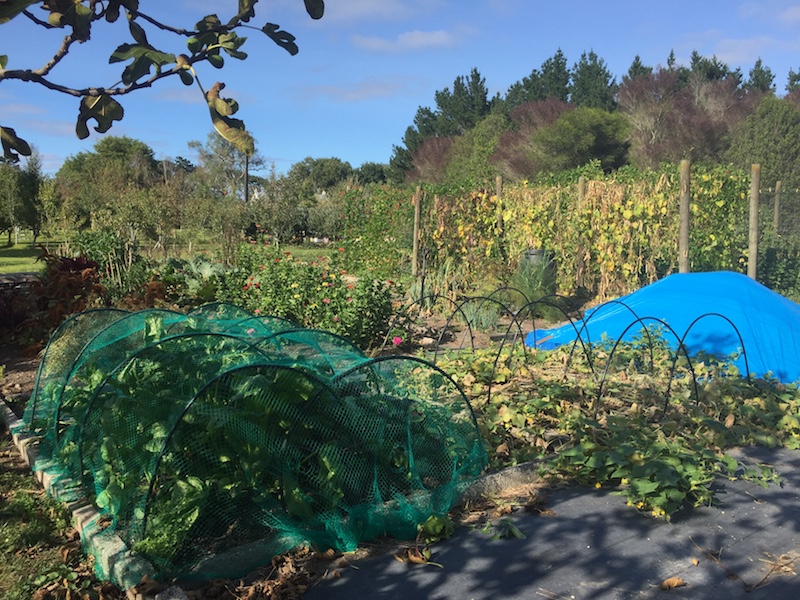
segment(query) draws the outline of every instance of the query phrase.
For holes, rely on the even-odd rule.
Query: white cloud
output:
[[[11,104],[2,105],[2,113],[4,116],[9,115],[30,115],[41,114],[45,111],[41,107],[34,105],[22,103],[15,103]]]
[[[395,96],[404,90],[404,86],[395,79],[381,79],[373,78],[365,81],[343,85],[328,85],[306,86],[299,91],[304,99],[319,97],[324,97],[337,102],[344,103],[365,101],[377,98],[387,98]]]
[[[389,53],[395,54],[404,52],[445,48],[452,48],[458,45],[458,39],[453,33],[441,30],[431,31],[414,30],[400,34],[394,40],[377,37],[370,37],[358,35],[354,35],[350,38],[354,45],[370,52]]]
[[[327,2],[324,20],[337,21],[372,21],[376,20],[389,21],[398,21],[429,13],[444,4],[441,0],[340,0],[336,2]]]
[[[43,121],[37,120],[35,121],[28,121],[26,125],[29,128],[50,136],[76,138],[75,127],[75,122],[59,121]],[[96,124],[92,120],[89,125]]]
[[[752,37],[754,38],[736,39],[727,38],[719,40],[715,45],[715,54],[717,58],[732,67],[741,66],[746,76],[747,65],[752,65],[759,57],[764,55],[769,49],[774,48],[777,42],[774,38],[767,36]]]
[[[787,25],[792,25],[797,24],[800,20],[800,5],[793,5],[785,9],[780,13],[779,20],[782,24]]]

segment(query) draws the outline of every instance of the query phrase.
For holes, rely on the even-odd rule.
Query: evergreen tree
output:
[[[758,58],[753,68],[750,70],[748,79],[742,86],[747,90],[775,93],[774,75],[770,68],[763,66],[761,58]]]
[[[568,96],[568,89],[570,74],[567,68],[567,60],[560,48],[554,55],[543,62],[540,69],[533,69],[530,75],[510,86],[505,99],[505,111],[508,115],[516,107],[528,102],[534,102],[551,98],[559,100],[566,101]]]
[[[588,108],[596,108],[612,112],[616,107],[615,97],[617,86],[604,61],[598,57],[594,50],[588,53],[584,52],[578,62],[572,68],[572,81],[569,87],[570,102],[576,106]]]
[[[623,82],[629,81],[638,77],[650,75],[653,71],[652,67],[643,64],[639,55],[636,55],[631,65],[628,70],[627,74],[623,76]]]
[[[792,68],[789,71],[786,88],[785,88],[787,92],[792,92],[800,89],[800,72],[795,72]]]

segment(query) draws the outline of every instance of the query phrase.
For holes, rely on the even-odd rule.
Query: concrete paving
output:
[[[740,459],[773,465],[782,478],[781,486],[773,485],[766,489],[744,481],[719,481],[717,505],[683,510],[667,522],[643,516],[625,505],[625,499],[604,489],[569,488],[548,492],[548,516],[518,512],[507,517],[526,535],[525,539],[505,538],[495,540],[478,529],[460,527],[452,538],[434,545],[432,559],[444,567],[403,564],[387,554],[340,569],[341,578],[321,580],[303,596],[305,600],[339,600],[392,598],[441,599],[635,599],[645,598],[789,600],[800,599],[800,532],[800,451],[753,448],[740,451]],[[686,584],[666,591],[660,584],[670,578],[679,578]]]

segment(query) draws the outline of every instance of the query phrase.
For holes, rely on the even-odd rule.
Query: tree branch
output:
[[[42,26],[48,29],[53,29],[56,27],[45,21],[40,19],[34,15],[27,9],[23,11],[24,15],[38,25]]]
[[[44,76],[48,75],[51,70],[68,54],[70,47],[76,40],[73,34],[65,36],[61,46],[49,62],[39,69],[32,71],[34,74]]]
[[[162,23],[152,17],[140,12],[139,11],[136,15],[160,29],[184,36],[191,37],[197,35],[197,31],[182,29],[184,28],[176,28]]]
[[[177,68],[163,72],[159,71],[148,79],[144,81],[131,84],[130,86],[110,88],[96,87],[77,89],[55,83],[34,71],[26,70],[0,70],[0,82],[5,79],[14,79],[29,82],[35,82],[51,90],[77,97],[91,96],[96,97],[104,95],[112,96],[119,95],[124,95],[136,90],[150,87],[158,80],[178,73]]]

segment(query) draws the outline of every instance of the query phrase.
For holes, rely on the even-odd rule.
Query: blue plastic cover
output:
[[[612,340],[628,340],[641,334],[642,325],[635,324],[638,316],[646,325],[657,324],[654,318],[665,321],[679,336],[686,336],[684,343],[691,356],[703,351],[724,358],[741,351],[743,344],[750,373],[759,376],[771,376],[786,384],[800,381],[800,306],[741,273],[722,272],[674,274],[630,294],[588,310],[584,317],[585,326],[581,333],[582,340],[596,343],[604,333]],[[532,331],[526,337],[527,346],[548,349],[573,342],[583,323],[577,322],[553,329]],[[733,362],[743,375],[746,369],[744,355]],[[674,350],[678,345],[677,340],[668,330],[664,335]]]

